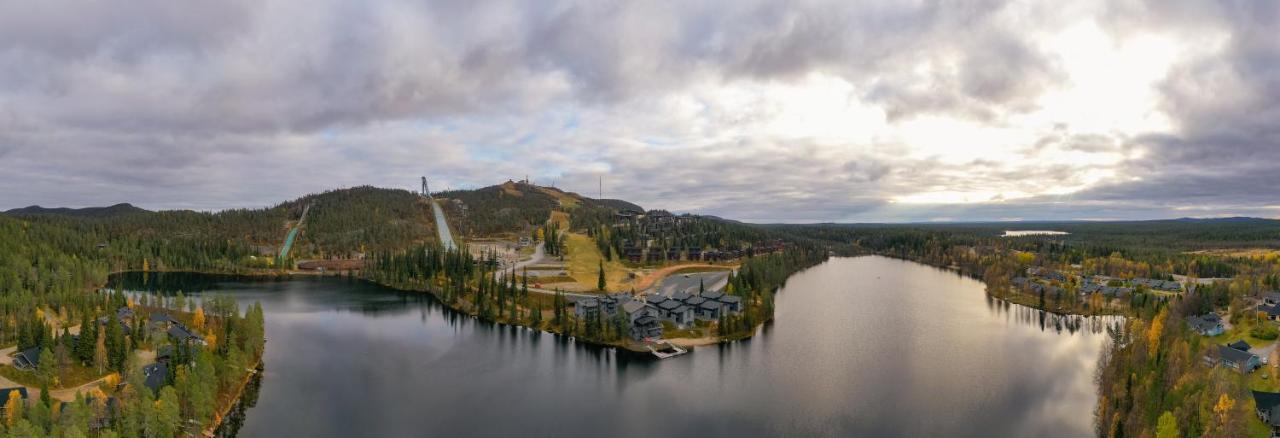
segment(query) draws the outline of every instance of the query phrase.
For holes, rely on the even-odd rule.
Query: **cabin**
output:
[[[28,399],[28,392],[26,387],[12,387],[10,388],[6,388],[0,389],[0,413],[4,412],[6,408],[4,407],[12,393],[16,392],[24,405],[25,405]]]
[[[578,301],[574,303],[574,313],[576,318],[584,320],[598,318],[600,315],[600,305],[599,300],[592,298],[586,298]]]
[[[1209,313],[1202,316],[1192,316],[1187,318],[1187,323],[1192,330],[1203,336],[1218,336],[1225,332],[1225,328],[1219,316],[1213,313]]]
[[[725,295],[718,300],[722,305],[725,311],[731,313],[740,313],[743,309],[741,296]]]
[[[15,368],[23,370],[33,370],[37,369],[39,363],[41,352],[41,348],[38,346],[34,347],[31,347],[16,354],[13,359],[13,364]]]
[[[637,341],[644,341],[649,342],[662,339],[662,327],[656,316],[647,315],[639,318],[634,321],[631,327],[631,337]]]
[[[700,261],[702,258],[702,252],[701,248],[691,247],[686,249],[686,254],[687,260],[692,261]]]
[[[676,261],[680,260],[680,255],[681,251],[677,248],[668,248],[666,258],[670,261]]]
[[[1244,340],[1239,340],[1228,345],[1228,347],[1241,351],[1247,352],[1253,347]]]
[[[647,252],[647,256],[646,261],[650,263],[659,263],[663,261],[663,251],[659,248],[650,248]]]
[[[606,315],[610,315],[611,316],[617,313],[621,304],[632,300],[631,295],[626,293],[615,293],[600,297],[599,299],[601,311]]]
[[[1242,351],[1225,345],[1219,345],[1216,350],[1218,357],[1206,356],[1205,361],[1210,365],[1219,365],[1227,367],[1242,373],[1249,373],[1261,365],[1259,357],[1246,351]]]
[[[174,339],[175,342],[182,342],[194,344],[203,345],[207,342],[202,337],[192,332],[186,327],[179,324],[174,324],[169,327],[167,332],[170,337]]]
[[[166,363],[170,362],[174,354],[175,350],[172,345],[165,345],[160,347],[156,350],[156,354],[155,359],[157,363]]]
[[[646,316],[657,316],[657,313],[655,309],[645,303],[637,301],[631,301],[621,305],[628,322],[634,325],[637,319]]]
[[[1258,417],[1271,431],[1272,437],[1280,436],[1280,393],[1257,391],[1251,391],[1255,402],[1255,410]]]
[[[697,306],[697,315],[703,319],[712,320],[718,320],[722,315],[723,307],[719,301],[706,300]]]
[[[1267,292],[1262,294],[1262,299],[1263,303],[1267,305],[1274,306],[1280,305],[1280,292]]]
[[[143,371],[145,378],[144,385],[153,391],[158,393],[165,384],[167,379],[168,368],[166,363],[154,363],[143,367]]]
[[[643,259],[643,252],[641,248],[632,246],[628,246],[623,248],[622,252],[624,257],[629,261],[635,263],[640,263]]]
[[[680,301],[675,299],[668,299],[655,304],[662,318],[682,327],[686,326],[693,323],[695,319],[695,314],[694,310]]]
[[[1257,311],[1261,313],[1265,313],[1267,319],[1274,321],[1280,321],[1280,305],[1272,305],[1262,304],[1257,307]]]

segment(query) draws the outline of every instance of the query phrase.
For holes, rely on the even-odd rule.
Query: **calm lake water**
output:
[[[225,278],[173,274],[141,284],[138,276],[127,277],[130,289],[206,290],[232,294],[245,303],[261,300],[266,310],[268,339],[263,377],[237,425],[241,437],[594,436],[654,437],[821,436],[1090,436],[1095,394],[1092,376],[1109,320],[1054,316],[988,299],[978,281],[919,264],[880,257],[838,258],[794,276],[778,296],[776,321],[754,339],[725,346],[703,347],[681,358],[655,361],[585,346],[544,333],[484,323],[448,311],[424,295],[402,293],[342,279],[306,279],[250,282]]]

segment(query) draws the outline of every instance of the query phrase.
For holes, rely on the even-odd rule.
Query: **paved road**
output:
[[[437,202],[432,199],[429,201],[432,206],[436,225],[441,243],[448,250],[456,250],[457,247],[447,223],[444,213],[442,209]]]
[[[665,296],[669,296],[674,293],[684,291],[690,294],[697,294],[701,282],[705,285],[705,289],[710,291],[723,289],[727,284],[729,271],[710,272],[703,272],[683,274],[676,274],[666,277],[655,286],[652,290],[657,292]]]

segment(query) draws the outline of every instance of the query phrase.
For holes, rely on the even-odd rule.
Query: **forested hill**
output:
[[[64,236],[71,254],[88,252],[109,270],[166,269],[236,271],[247,269],[279,267],[275,258],[289,230],[296,226],[304,210],[311,208],[291,254],[294,259],[355,258],[370,251],[403,249],[435,240],[436,232],[430,204],[415,191],[360,186],[309,195],[266,208],[201,212],[185,210],[148,211],[128,204],[80,209],[29,207],[4,212],[12,224],[26,223]],[[554,212],[641,210],[637,205],[617,200],[597,200],[547,187],[511,182],[475,190],[451,191],[437,194],[455,232],[465,237],[521,233],[546,222]]]
[[[37,205],[21,208],[12,209],[4,212],[6,214],[16,216],[57,215],[75,217],[107,217],[141,213],[148,213],[149,211],[132,205],[127,203],[122,203],[106,207],[92,207],[75,209],[69,208],[45,208]]]
[[[594,199],[550,187],[546,187],[520,182],[509,181],[502,184],[474,190],[458,190],[436,193],[435,197],[441,200],[454,231],[466,236],[483,236],[507,233],[523,233],[532,226],[546,222],[554,211],[559,210],[571,212],[576,210],[603,209],[612,211],[623,210],[643,211],[640,206],[626,201],[607,199]]]

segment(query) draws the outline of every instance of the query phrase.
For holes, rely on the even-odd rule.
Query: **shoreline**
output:
[[[238,386],[233,396],[228,399],[226,404],[215,411],[214,421],[208,426],[201,431],[202,435],[208,437],[212,437],[216,435],[216,431],[222,426],[225,421],[230,410],[234,408],[244,394],[244,390],[252,380],[256,374],[262,372],[264,360],[260,357],[251,371],[246,373],[245,377]]]

